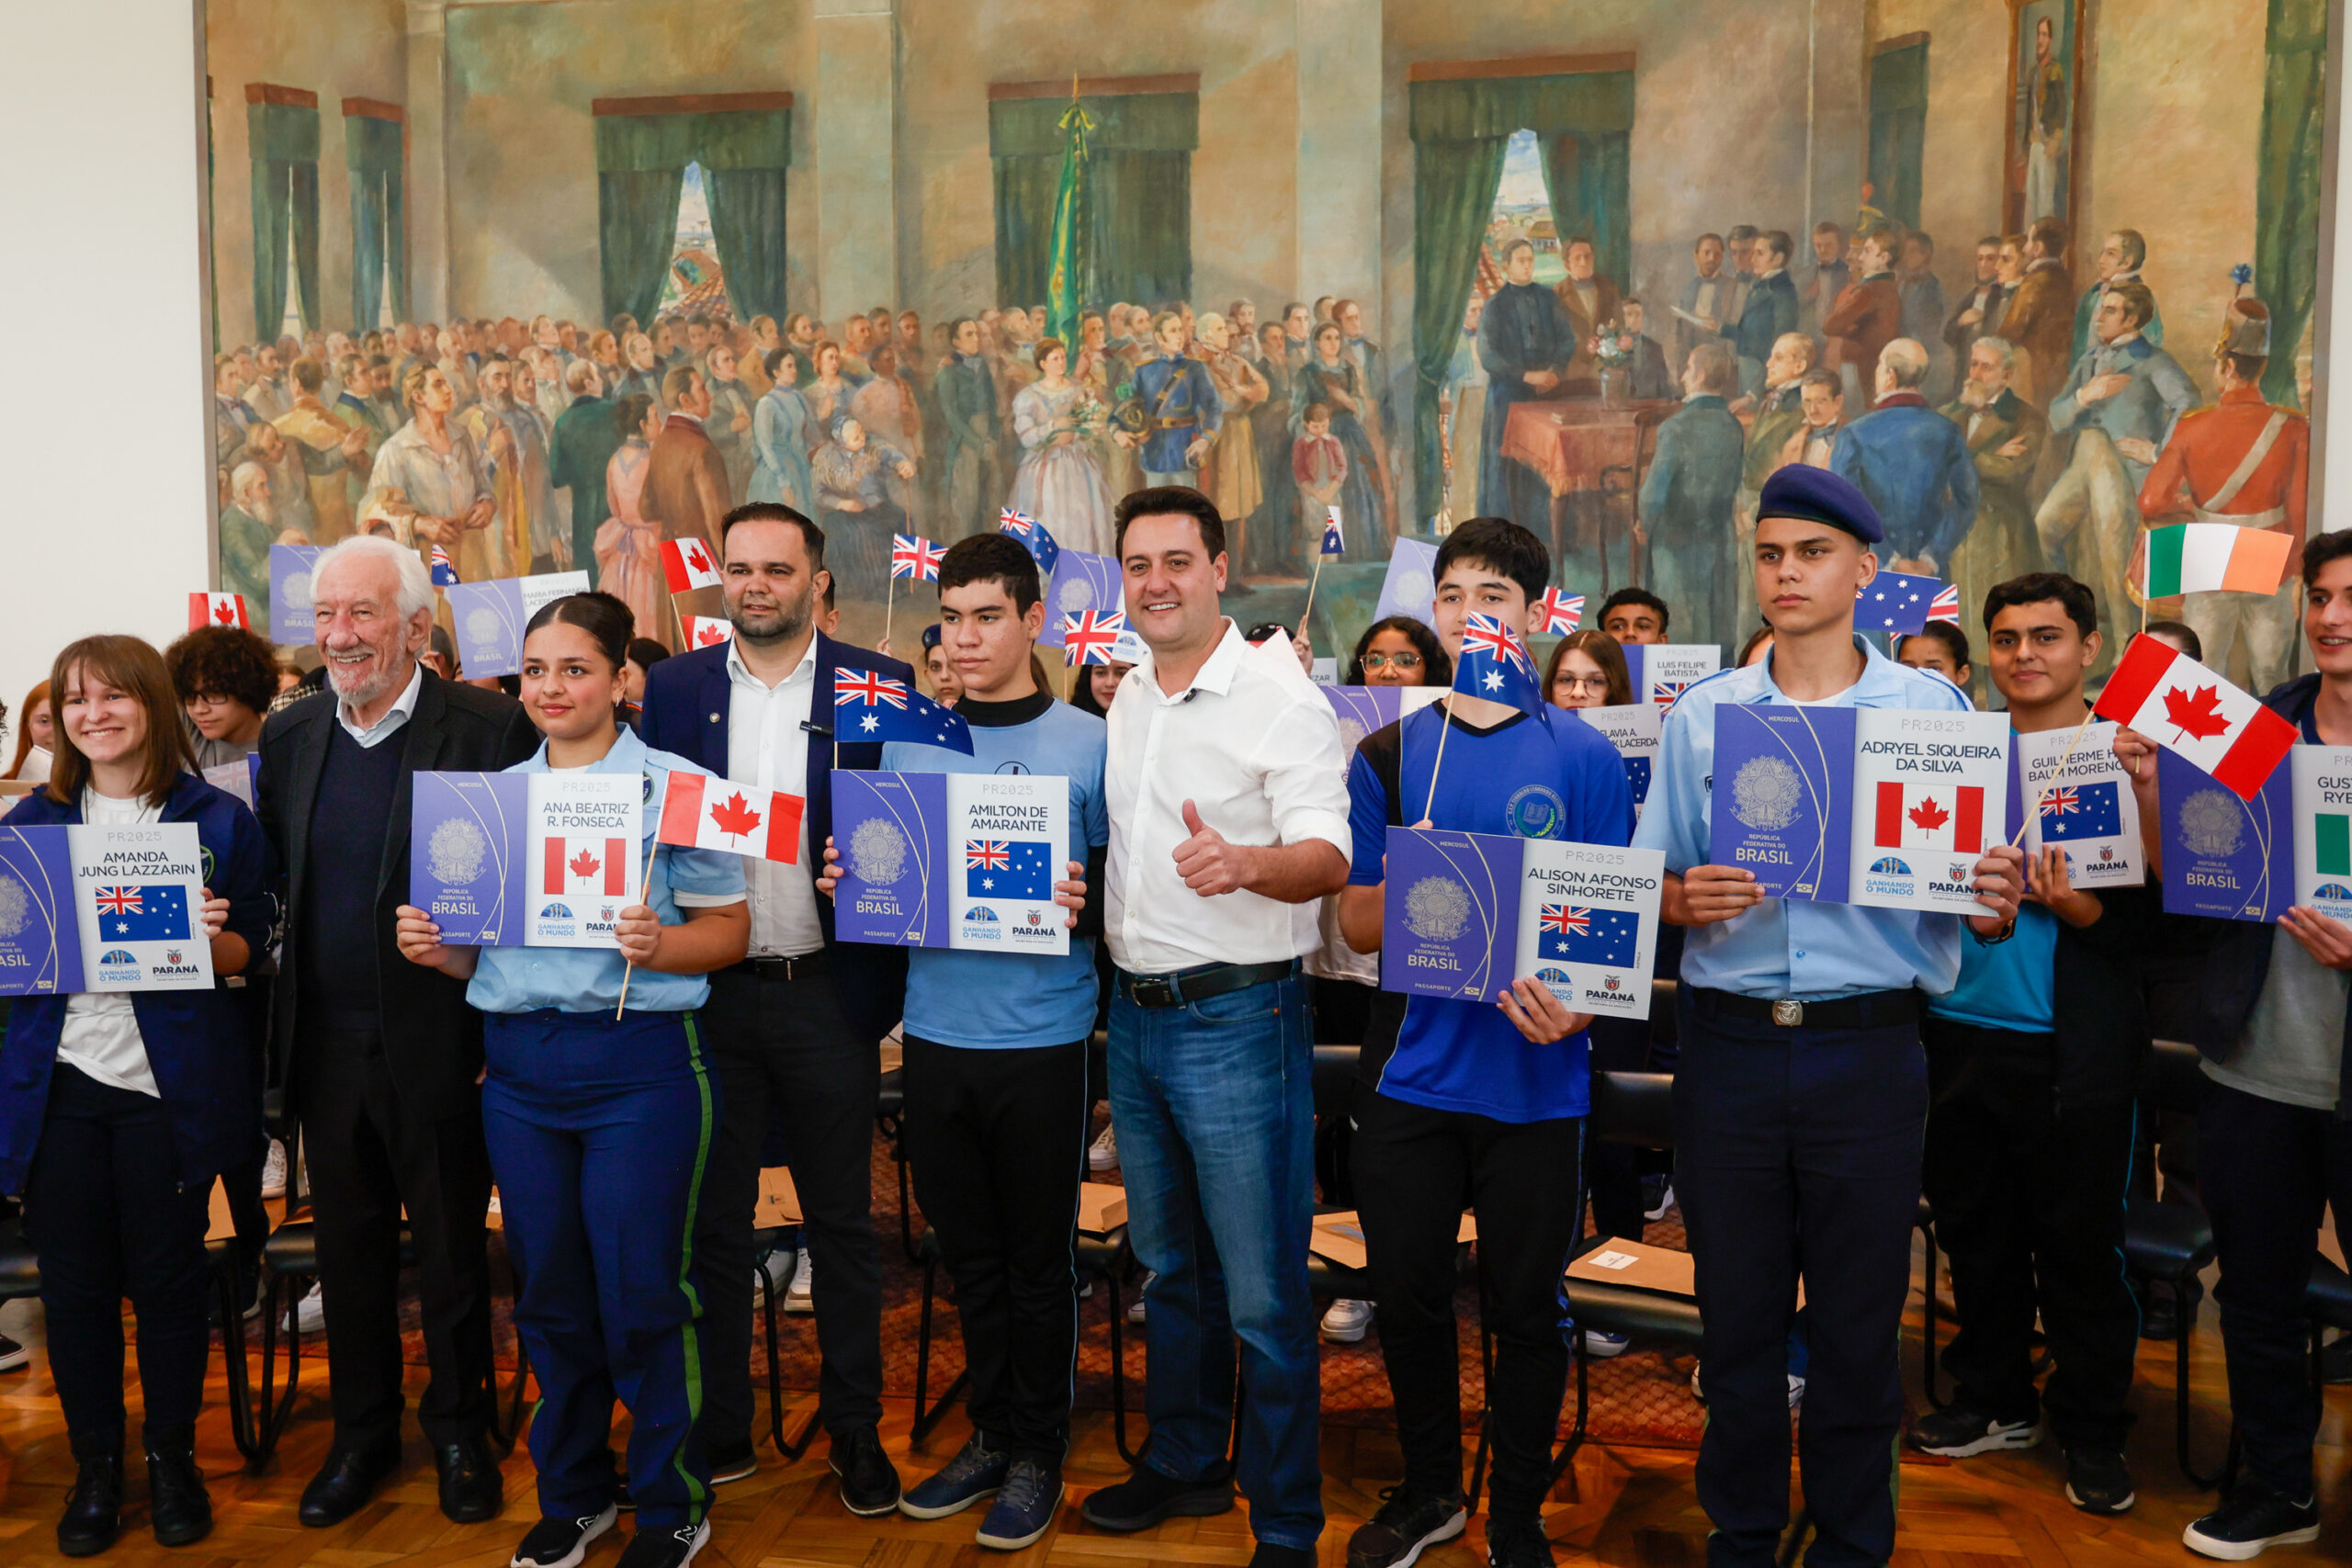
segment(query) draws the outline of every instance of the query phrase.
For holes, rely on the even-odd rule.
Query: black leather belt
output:
[[[1122,993],[1140,1007],[1160,1009],[1176,1007],[1262,984],[1289,978],[1300,973],[1299,962],[1293,960],[1255,964],[1206,964],[1166,975],[1148,976],[1120,974]]]
[[[1711,988],[1692,988],[1694,1011],[1788,1028],[1855,1029],[1917,1022],[1920,1015],[1920,994],[1916,988],[1892,989],[1815,1001],[1749,997]]]
[[[828,954],[821,948],[809,953],[792,957],[775,956],[750,956],[729,967],[732,972],[758,979],[788,982],[829,972]]]

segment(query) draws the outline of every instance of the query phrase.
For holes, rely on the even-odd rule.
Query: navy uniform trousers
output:
[[[1798,1438],[1804,1496],[1817,1531],[1808,1568],[1860,1568],[1890,1561],[1895,1533],[1895,1449],[1904,1410],[1898,1335],[1910,1281],[1911,1235],[1920,1188],[1928,1083],[1914,996],[1889,993],[1888,1018],[1853,1028],[1788,1027],[1731,1016],[1710,1005],[1711,993],[1686,988],[1680,1000],[1680,1057],[1674,1086],[1677,1193],[1687,1227],[1704,1330],[1700,1371],[1708,1417],[1696,1472],[1697,1496],[1715,1528],[1708,1547],[1709,1568],[1768,1568],[1788,1520],[1788,1338],[1803,1270],[1811,1359]]]
[[[641,1532],[699,1524],[707,1511],[710,1481],[697,1430],[701,1401],[699,1301],[691,1280],[692,1219],[715,1126],[718,1093],[689,1013],[629,1013],[618,1021],[604,1010],[486,1015],[483,1127],[501,1196],[505,1237],[519,1282],[514,1319],[542,1393],[528,1436],[543,1517],[594,1516],[616,1500],[609,1439],[616,1397],[632,1416],[626,1470]]]

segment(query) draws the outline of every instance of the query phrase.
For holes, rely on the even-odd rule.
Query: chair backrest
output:
[[[1667,1073],[1605,1071],[1591,1074],[1591,1108],[1589,1124],[1592,1136],[1606,1143],[1669,1150],[1674,1145],[1672,1104],[1673,1075]]]
[[[1351,1106],[1362,1046],[1358,1044],[1315,1044],[1311,1077],[1315,1113],[1317,1118],[1341,1113]]]
[[[1649,1019],[1652,1044],[1674,1045],[1679,1037],[1677,1007],[1679,996],[1679,981],[1673,978],[1657,977],[1652,980],[1652,999]]]
[[[2155,1038],[2141,1076],[2141,1098],[2158,1110],[2192,1114],[2199,1108],[2212,1082],[2200,1070],[2201,1056],[2195,1046],[2181,1041]]]

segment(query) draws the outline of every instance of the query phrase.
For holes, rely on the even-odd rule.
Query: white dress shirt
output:
[[[1106,786],[1110,815],[1105,935],[1116,964],[1132,974],[1160,975],[1211,963],[1257,964],[1297,958],[1317,947],[1317,900],[1290,905],[1243,889],[1207,898],[1188,888],[1175,868],[1174,851],[1192,835],[1182,810],[1190,799],[1204,824],[1238,845],[1292,845],[1320,839],[1350,856],[1349,799],[1337,718],[1281,638],[1253,649],[1228,618],[1221,641],[1186,691],[1163,694],[1148,655],[1125,679],[1110,709]]]
[[[390,709],[370,726],[363,727],[356,723],[353,705],[337,697],[337,719],[347,734],[361,749],[372,749],[401,730],[412,717],[419,699],[425,671],[421,663],[413,667],[411,679]]]
[[[807,793],[808,733],[803,727],[810,718],[816,675],[816,637],[812,633],[800,660],[788,676],[772,687],[752,673],[742,660],[739,644],[730,641],[725,665],[729,686],[728,777],[805,799]],[[820,950],[823,940],[809,867],[809,847],[805,815],[799,830],[797,863],[786,865],[763,859],[746,860],[746,880],[752,922],[749,953],[753,956],[801,956]]]

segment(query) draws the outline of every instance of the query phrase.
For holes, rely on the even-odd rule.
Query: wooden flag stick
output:
[[[673,610],[673,618],[679,636],[679,652],[691,651],[691,644],[684,623],[683,616],[676,604],[676,594],[666,595]]]
[[[650,867],[660,844],[658,821],[653,840],[648,849],[639,880],[636,905],[643,905],[650,886]],[[616,1021],[622,1017],[631,979],[633,976],[634,963],[631,959],[625,968],[624,982],[616,1006],[615,1017]]]
[[[1450,700],[1442,697],[1440,701],[1442,709],[1440,745],[1433,763],[1430,785],[1422,819],[1433,820],[1434,793],[1442,763],[1446,737],[1451,728]]]
[[[1301,617],[1299,630],[1303,634],[1311,618],[1312,607],[1319,580],[1319,574],[1324,558],[1319,553],[1310,578],[1310,588]]]
[[[882,645],[884,649],[889,648],[891,620],[894,608],[896,575],[894,571],[888,581],[888,586],[886,590],[886,619]]]
[[[2018,831],[2009,841],[2011,848],[2020,844],[2028,826],[2036,821],[2050,791],[2063,773],[2097,716],[2095,709],[2086,713],[2049,780],[2038,790],[2031,809],[2022,817]]]

